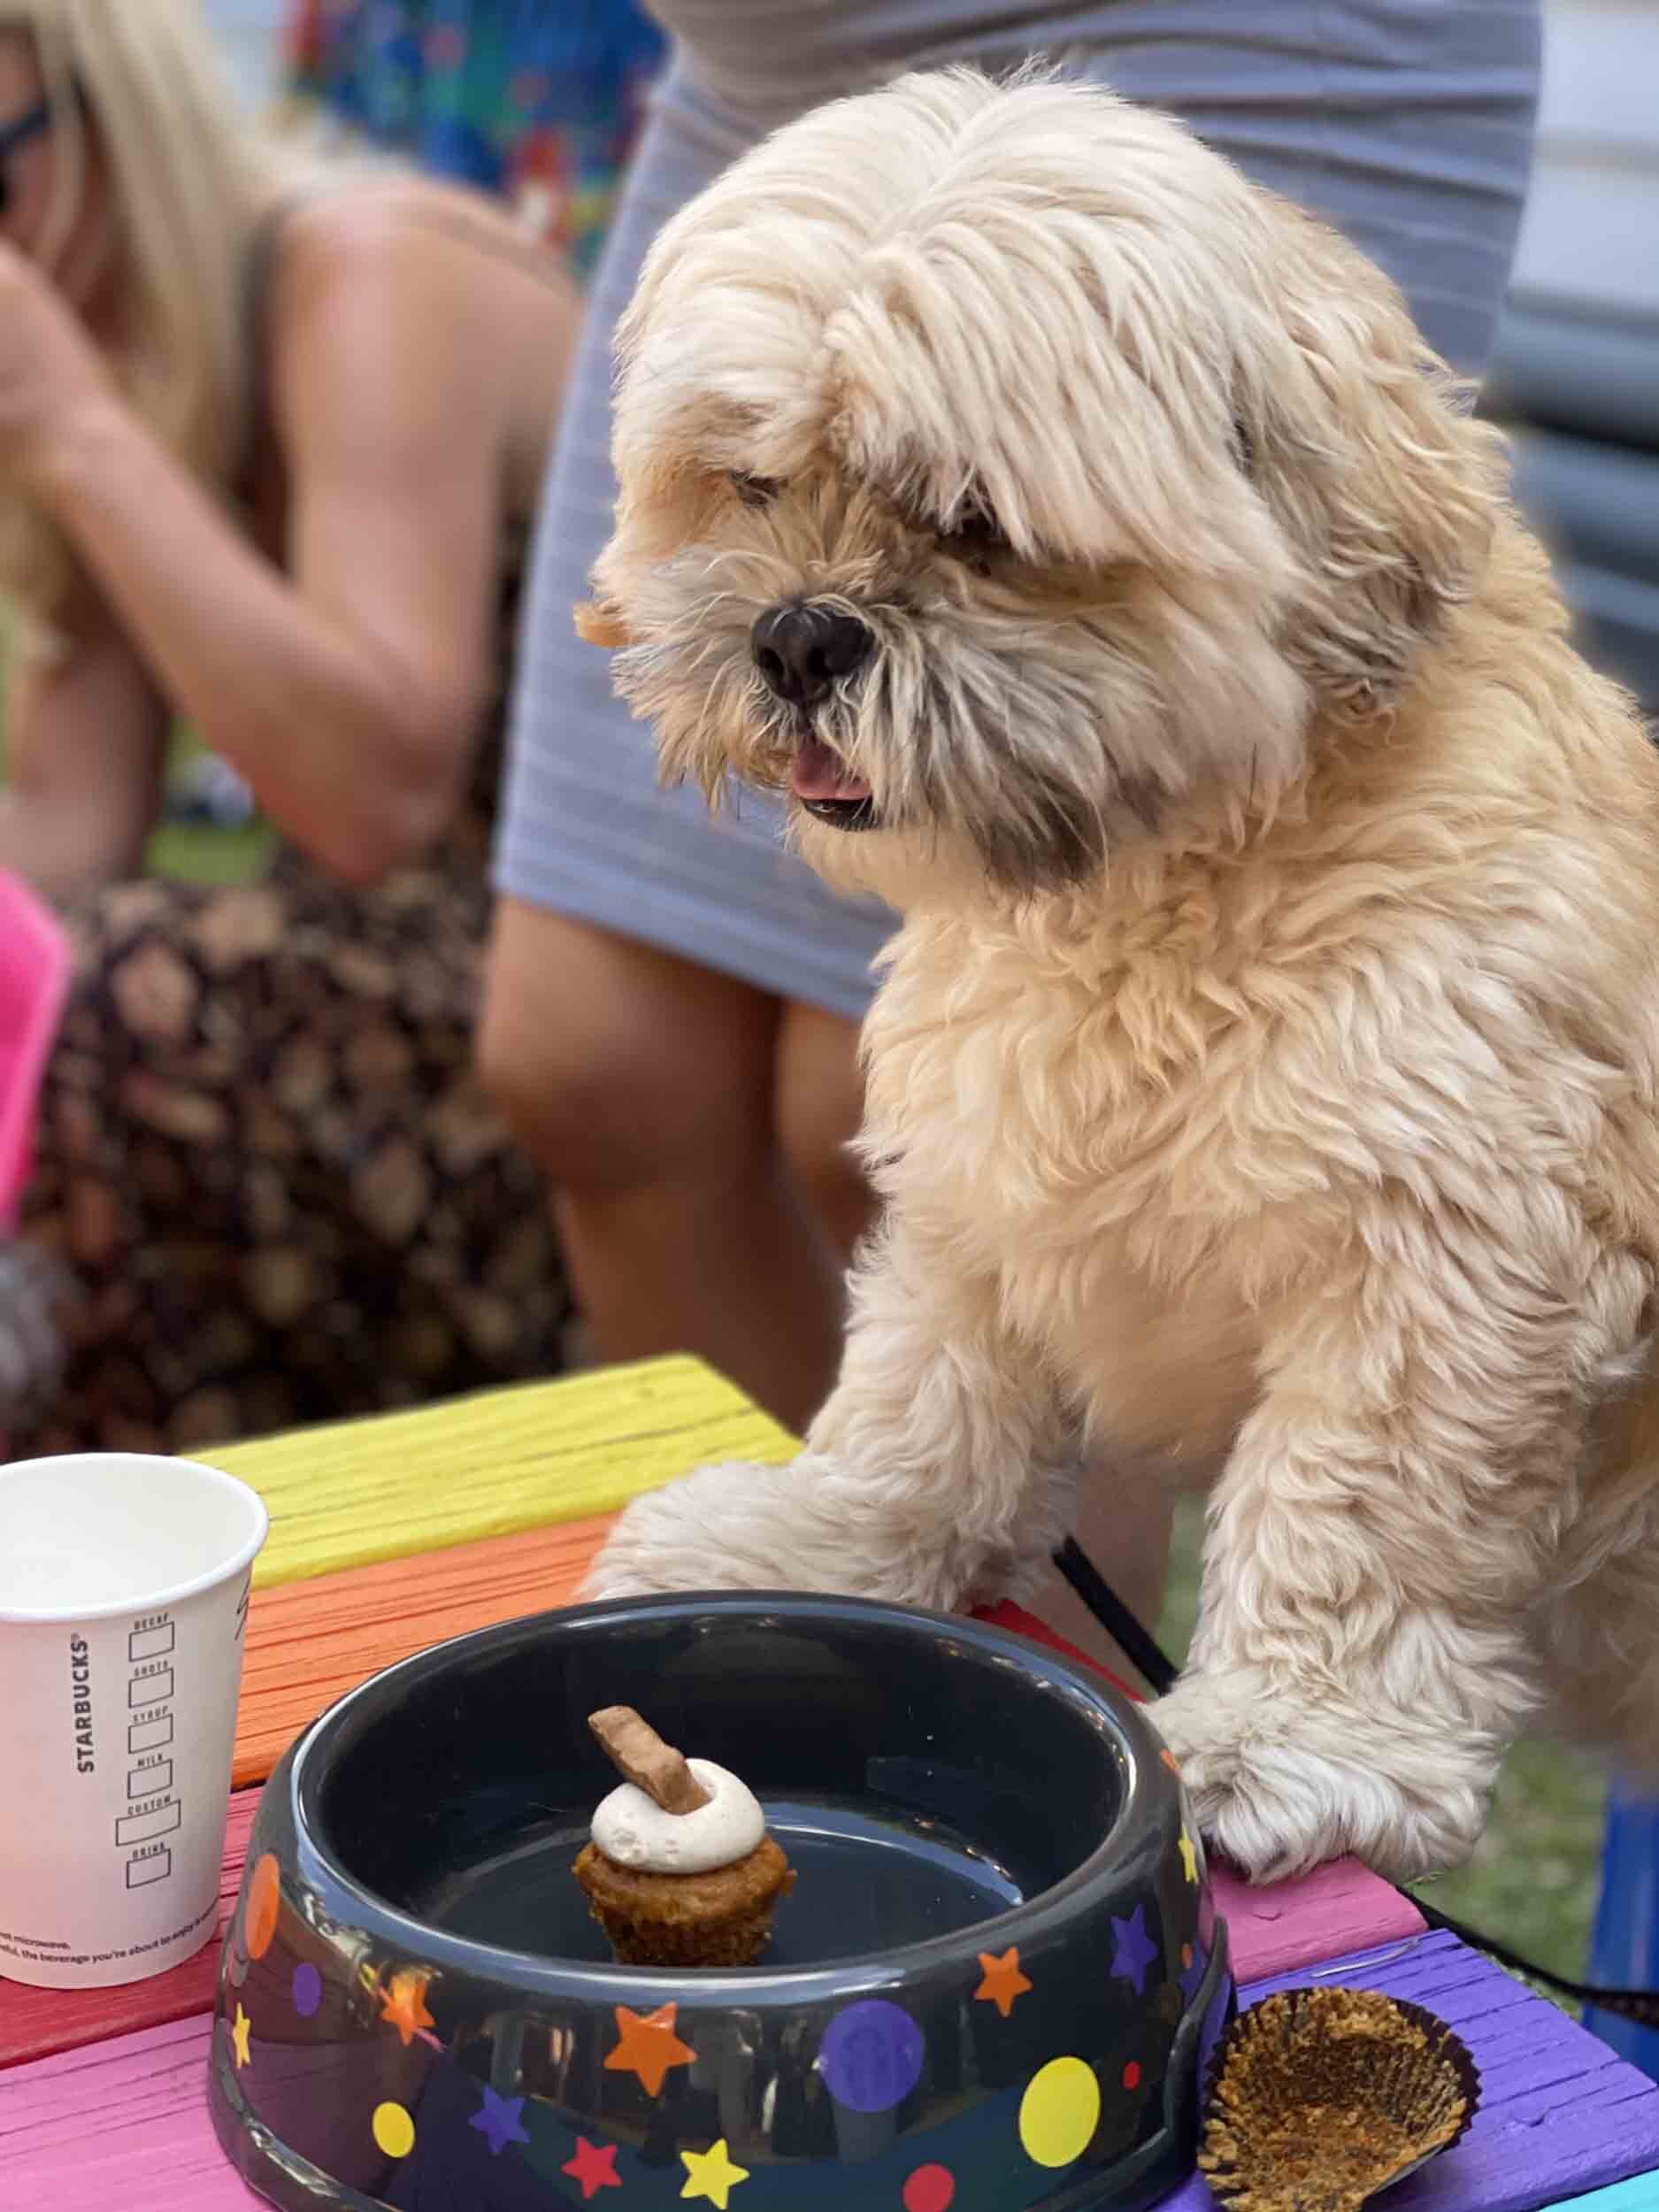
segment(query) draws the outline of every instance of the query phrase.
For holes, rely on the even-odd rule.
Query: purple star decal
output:
[[[1147,1932],[1144,1906],[1138,1904],[1129,1919],[1112,1918],[1115,1943],[1111,1975],[1131,1980],[1137,1995],[1141,1994],[1148,1974],[1156,1962],[1159,1951]]]
[[[509,2142],[527,2143],[531,2139],[520,2123],[525,2098],[505,2099],[487,2085],[483,2089],[484,2102],[480,2111],[470,2119],[469,2125],[488,2136],[491,2155],[498,2155]]]

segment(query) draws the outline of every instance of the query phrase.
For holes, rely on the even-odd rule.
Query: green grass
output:
[[[1537,1739],[1517,1745],[1506,1763],[1485,1836],[1468,1867],[1422,1886],[1424,1896],[1442,1909],[1556,1972],[1582,1979],[1595,1899],[1606,1791],[1598,1770],[1570,1749]],[[1160,1625],[1160,1640],[1171,1655],[1184,1654],[1196,1617],[1202,1504],[1187,1501],[1179,1512],[1170,1583]]]
[[[260,873],[273,854],[275,840],[264,824],[256,822],[243,828],[229,831],[184,825],[166,825],[151,834],[145,858],[150,872],[193,881],[216,884],[248,882]]]

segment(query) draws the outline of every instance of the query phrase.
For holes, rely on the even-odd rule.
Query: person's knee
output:
[[[683,979],[668,972],[682,964],[532,910],[507,908],[497,926],[477,1047],[481,1079],[518,1138],[558,1188],[578,1194],[622,1193],[654,1183],[739,1179],[767,1139],[764,1088],[765,1036],[738,987],[704,988],[689,970]]]

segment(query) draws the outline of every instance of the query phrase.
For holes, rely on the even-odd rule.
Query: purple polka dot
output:
[[[292,1982],[292,1993],[295,2009],[302,2017],[310,2018],[316,2015],[321,2005],[323,1992],[322,1979],[317,1966],[309,1962],[303,1962],[295,1968]]]
[[[924,2063],[924,2038],[914,2019],[895,2004],[870,2000],[848,2008],[833,2019],[825,2035],[817,2067],[837,2102],[865,2115],[886,2111],[900,2104],[919,2081]]]

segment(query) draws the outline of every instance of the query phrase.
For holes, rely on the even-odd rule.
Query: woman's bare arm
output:
[[[273,316],[273,406],[290,486],[288,575],[263,557],[112,394],[85,397],[34,451],[29,488],[51,507],[164,689],[211,745],[244,772],[266,812],[293,840],[349,880],[368,881],[422,849],[440,830],[455,800],[489,688],[494,595],[511,410],[522,362],[510,342],[523,318],[490,318],[485,287],[531,283],[518,270],[495,271],[477,252],[396,217],[370,218],[292,242]],[[549,288],[549,376],[564,372],[564,296]]]

